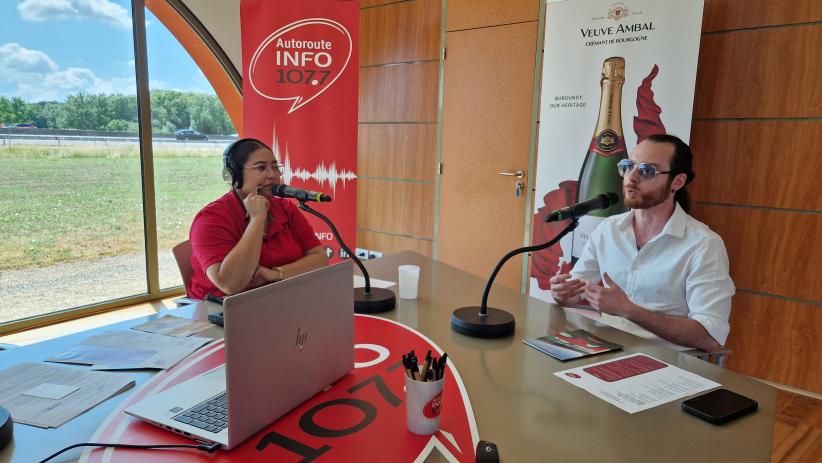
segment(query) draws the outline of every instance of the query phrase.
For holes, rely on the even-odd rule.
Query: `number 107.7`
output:
[[[277,83],[282,83],[299,84],[301,83],[313,85],[319,85],[323,84],[331,72],[329,71],[305,70],[295,69],[287,70],[278,69],[276,72],[278,76]]]

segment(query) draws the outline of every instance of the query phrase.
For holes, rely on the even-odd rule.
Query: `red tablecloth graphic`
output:
[[[306,462],[388,461],[395,462],[423,461],[435,447],[452,462],[473,462],[478,433],[473,411],[463,383],[453,363],[448,362],[443,396],[440,431],[430,436],[420,436],[407,431],[405,413],[404,375],[400,355],[414,349],[420,358],[429,350],[442,354],[442,350],[423,334],[391,320],[365,315],[355,315],[356,366],[353,370],[326,390],[313,397],[229,452],[219,450],[211,455],[195,450],[155,450],[99,449],[87,451],[79,461],[85,463],[110,463],[154,460],[172,463],[193,462],[251,462],[255,461]],[[141,399],[224,363],[224,345],[222,339],[203,348],[170,370],[157,374],[132,395],[103,422],[90,442],[147,444],[194,443],[190,440],[131,417],[122,411]]]

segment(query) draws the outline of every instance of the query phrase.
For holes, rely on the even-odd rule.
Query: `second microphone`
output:
[[[593,198],[581,202],[552,212],[545,218],[544,222],[549,222],[560,221],[572,218],[578,218],[585,215],[594,210],[605,209],[609,208],[618,203],[619,199],[616,193],[610,192],[601,194]]]

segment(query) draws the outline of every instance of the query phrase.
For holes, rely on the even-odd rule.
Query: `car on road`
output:
[[[32,123],[20,123],[22,124],[17,124],[13,127],[20,129],[38,129],[38,126]]]
[[[196,130],[188,129],[180,129],[175,132],[175,138],[178,140],[208,140],[208,136]]]

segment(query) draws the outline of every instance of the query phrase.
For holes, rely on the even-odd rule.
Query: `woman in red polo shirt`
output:
[[[190,296],[202,300],[209,294],[220,296],[236,293],[328,265],[325,251],[305,217],[292,202],[272,196],[272,185],[280,183],[282,169],[270,148],[259,140],[247,138],[236,141],[227,147],[224,153],[224,179],[232,185],[231,191],[204,207],[195,217],[190,232],[192,274]]]

